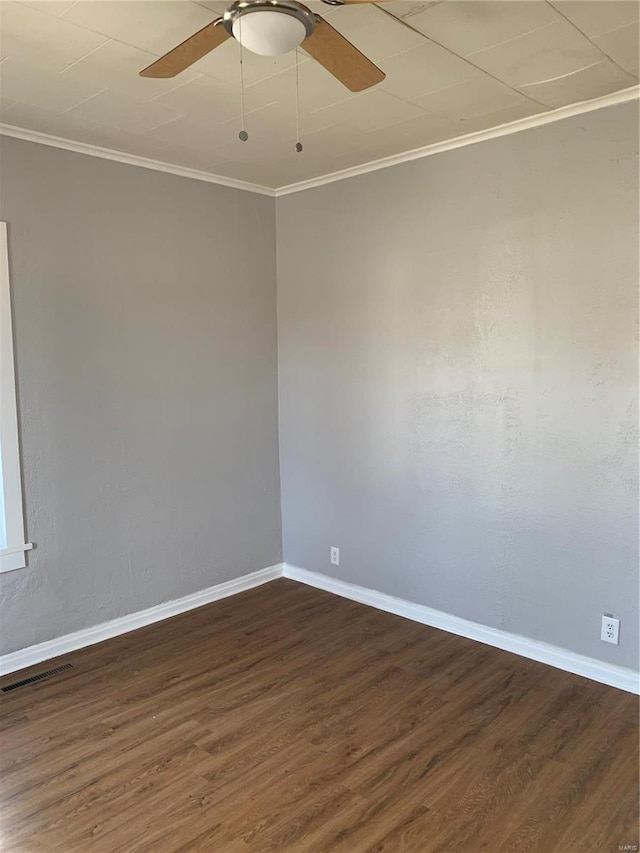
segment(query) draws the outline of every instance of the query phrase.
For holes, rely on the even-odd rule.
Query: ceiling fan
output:
[[[385,74],[323,18],[296,0],[235,0],[223,15],[197,32],[140,72],[141,77],[168,78],[177,75],[230,38],[234,38],[245,48],[261,55],[280,55],[301,46],[305,51],[351,91],[358,92],[377,84],[385,78]],[[372,0],[322,0],[332,6],[355,3],[370,2]]]

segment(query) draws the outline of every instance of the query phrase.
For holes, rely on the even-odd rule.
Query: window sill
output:
[[[18,547],[8,548],[0,550],[0,573],[11,571],[26,567],[26,560],[25,553],[33,547],[31,542]]]

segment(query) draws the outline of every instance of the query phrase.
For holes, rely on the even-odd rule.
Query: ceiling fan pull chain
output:
[[[303,151],[303,146],[300,140],[299,104],[299,72],[298,53],[298,49],[296,46],[295,53],[296,88],[296,143],[295,150],[299,153]]]
[[[240,38],[240,67],[241,97],[241,130],[238,135],[240,140],[244,142],[248,140],[248,134],[245,128],[245,115],[244,92],[244,80],[243,57],[242,32],[242,17],[239,18]]]

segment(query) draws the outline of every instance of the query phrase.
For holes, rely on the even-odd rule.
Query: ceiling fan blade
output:
[[[140,76],[152,78],[171,78],[187,68],[228,39],[230,35],[222,24],[222,17],[197,32],[140,72]]]
[[[358,92],[368,88],[384,80],[386,75],[352,44],[321,17],[317,22],[313,33],[303,41],[302,48],[322,65],[351,91]]]

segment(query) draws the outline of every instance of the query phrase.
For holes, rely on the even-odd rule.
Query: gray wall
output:
[[[278,238],[280,435],[284,557],[290,563],[418,602],[470,620],[548,642],[616,664],[638,667],[637,317],[638,313],[638,106],[631,103],[282,198],[277,203]],[[621,618],[621,647],[606,645],[598,639],[604,610]],[[341,547],[341,567],[329,566],[329,545]]]
[[[638,577],[637,387],[638,231],[637,105],[629,104],[278,199],[278,239],[281,455],[285,560],[291,563],[621,665],[637,667]],[[281,560],[276,399],[276,232],[272,199],[5,138],[0,138],[0,219],[8,220],[27,532],[37,546],[26,569],[0,576],[1,648],[4,653],[196,591]],[[597,637],[603,610],[622,618],[621,647],[603,645]],[[329,566],[329,545],[341,547],[341,568]]]
[[[275,212],[273,199],[3,137],[0,149],[0,218],[8,221],[27,533],[37,546],[26,569],[0,575],[3,653],[176,598],[281,560],[277,425]]]

